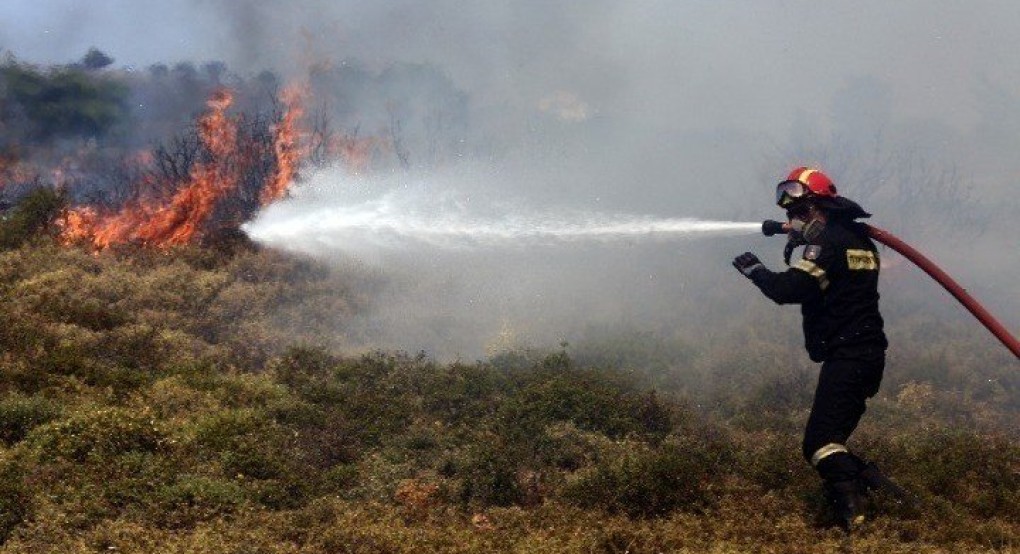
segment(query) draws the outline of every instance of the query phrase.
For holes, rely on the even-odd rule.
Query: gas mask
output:
[[[821,219],[816,217],[807,222],[805,222],[800,219],[791,219],[790,224],[790,235],[792,239],[796,235],[806,244],[812,244],[820,237],[826,224]]]
[[[802,218],[808,214],[792,214],[788,213],[789,219],[789,224],[788,241],[784,249],[784,261],[788,266],[793,252],[797,247],[815,243],[822,233],[825,226],[824,220],[816,215],[805,222]]]

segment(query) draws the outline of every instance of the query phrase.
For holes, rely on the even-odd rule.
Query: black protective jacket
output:
[[[801,304],[806,348],[812,361],[819,362],[842,356],[853,356],[855,351],[885,349],[887,344],[878,304],[879,257],[875,244],[871,241],[863,224],[836,218],[828,222],[816,244],[805,247],[803,256],[786,271],[777,273],[763,267],[753,272],[751,279],[767,297],[780,304]]]

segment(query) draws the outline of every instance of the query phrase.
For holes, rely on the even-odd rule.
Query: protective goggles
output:
[[[794,180],[789,180],[781,182],[777,185],[776,194],[776,201],[777,205],[785,209],[798,200],[804,198],[810,194],[809,189],[801,182]]]

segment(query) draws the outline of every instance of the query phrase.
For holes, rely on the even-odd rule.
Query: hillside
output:
[[[226,237],[200,245],[157,251],[128,246],[95,252],[58,245],[24,218],[25,205],[3,222],[7,238],[35,228],[27,243],[11,239],[0,258],[0,465],[0,552],[492,552],[816,552],[845,546],[845,538],[828,521],[816,478],[800,458],[799,437],[813,384],[811,373],[771,367],[754,339],[728,351],[650,360],[633,337],[598,337],[554,352],[509,351],[480,362],[437,363],[426,356],[383,352],[351,356],[340,341],[345,325],[371,302],[372,279],[365,271],[332,269]],[[1016,368],[986,363],[1003,358],[941,360],[903,359],[922,350],[919,342],[903,344],[898,370],[874,401],[854,441],[922,500],[914,510],[877,497],[871,509],[876,518],[853,539],[856,552],[1010,551],[1020,549],[1020,456]],[[932,330],[917,322],[914,335],[922,338]]]

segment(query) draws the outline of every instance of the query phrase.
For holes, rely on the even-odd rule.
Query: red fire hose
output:
[[[940,284],[951,294],[1020,360],[1020,341],[1015,337],[973,297],[960,285],[952,278],[921,253],[887,231],[878,228],[870,225],[865,225],[871,238],[893,249],[908,259],[923,270]],[[789,224],[767,220],[763,225],[763,233],[768,236],[790,232]]]
[[[871,238],[893,249],[914,263],[940,284],[951,294],[1016,356],[1020,359],[1020,341],[1015,337],[973,297],[960,285],[952,278],[921,253],[887,231],[878,228],[870,225],[866,225]]]

